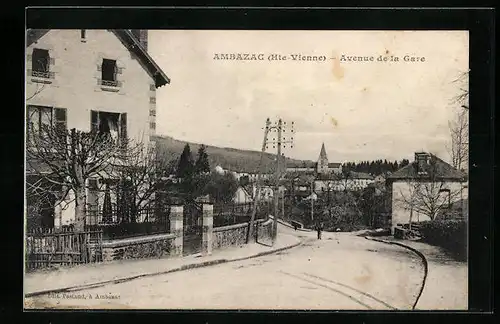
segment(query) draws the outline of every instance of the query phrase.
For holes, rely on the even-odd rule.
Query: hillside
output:
[[[219,165],[226,169],[234,171],[256,173],[258,169],[261,153],[257,151],[244,150],[206,145],[205,144],[207,153],[209,158],[210,166],[212,169]],[[156,136],[157,147],[161,153],[174,156],[178,159],[186,143],[189,144],[194,160],[201,144],[182,141],[166,136]],[[264,172],[273,172],[275,169],[275,155],[266,152],[263,160]],[[302,164],[302,162],[313,163],[310,161],[306,161],[286,158],[286,163]]]

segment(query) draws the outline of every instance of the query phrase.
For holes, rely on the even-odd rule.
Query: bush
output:
[[[467,260],[467,223],[462,220],[433,220],[435,221],[420,222],[420,232],[422,237],[422,241],[433,245],[442,247],[460,260]]]

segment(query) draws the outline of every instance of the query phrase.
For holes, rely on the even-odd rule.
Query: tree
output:
[[[459,94],[452,99],[452,104],[456,105],[460,105],[460,107],[454,114],[453,119],[449,121],[450,136],[451,138],[450,144],[448,148],[453,166],[460,170],[466,169],[468,166],[468,156],[469,152],[468,148],[469,122],[468,118],[469,102],[468,103],[469,94],[468,85],[469,71],[461,73],[459,77],[455,80],[453,82],[458,84],[459,90]]]
[[[453,167],[459,170],[467,169],[469,149],[468,148],[469,123],[468,118],[468,110],[460,110],[456,115],[454,119],[449,122],[449,126],[451,138],[451,143],[449,149]]]
[[[26,141],[26,152],[27,166],[30,170],[33,181],[27,181],[27,194],[49,197],[55,195],[59,203],[66,203],[75,202],[75,229],[84,230],[86,214],[86,190],[87,180],[93,177],[112,176],[116,166],[122,165],[129,155],[134,153],[134,148],[129,141],[127,146],[117,145],[114,139],[106,134],[95,132],[84,132],[73,129],[68,130],[55,126],[42,124],[36,130],[30,123],[27,130],[28,134]]]
[[[232,174],[228,173],[220,174],[216,172],[212,172],[210,175],[210,178],[206,187],[205,188],[205,193],[210,195],[213,199],[215,203],[229,203],[232,201],[235,194],[238,188],[238,183],[236,179]]]
[[[117,189],[120,195],[120,203],[118,204],[121,216],[123,221],[136,222],[138,217],[145,212],[149,217],[149,213],[154,210],[151,204],[157,197],[155,197],[156,193],[161,189],[163,177],[170,175],[173,159],[165,154],[159,154],[154,147],[140,147],[135,154],[129,156],[124,166],[118,167],[117,172],[120,181]]]
[[[460,194],[460,190],[452,190],[444,179],[439,176],[437,161],[436,156],[431,156],[427,165],[421,170],[417,163],[412,163],[414,169],[406,182],[406,190],[399,190],[399,196],[396,200],[397,205],[410,212],[410,225],[413,220],[413,213],[416,212],[427,216],[433,221],[440,211],[449,207],[450,204],[455,201]]]
[[[322,205],[318,220],[325,224],[325,228],[334,230],[337,228],[348,230],[353,228],[357,225],[359,225],[363,222],[363,218],[361,210],[357,202],[358,198],[354,192],[347,192],[335,192],[329,198],[327,203]]]
[[[464,72],[460,73],[460,75],[452,82],[458,84],[459,92],[456,96],[452,98],[452,103],[455,104],[460,104],[461,108],[466,109],[464,110],[469,110],[469,101],[468,103],[469,95],[469,71]]]
[[[210,172],[210,167],[207,152],[206,154],[206,149],[205,145],[201,145],[198,150],[198,156],[194,167],[195,169],[195,173],[203,173]]]
[[[250,183],[249,176],[245,175],[247,176],[244,176],[240,177],[239,182],[241,186],[245,186],[249,184]]]
[[[192,176],[193,175],[194,167],[193,159],[190,148],[189,144],[186,144],[180,157],[179,160],[177,171],[177,176],[183,180]]]
[[[353,184],[354,179],[353,175],[353,171],[342,170],[341,174],[338,175],[338,181],[340,186],[340,190],[345,192],[349,191],[353,189]]]

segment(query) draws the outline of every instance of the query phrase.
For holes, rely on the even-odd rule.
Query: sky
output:
[[[449,161],[448,149],[449,137],[448,122],[458,107],[451,101],[459,92],[459,85],[452,81],[468,69],[468,33],[464,31],[265,31],[149,30],[148,51],[171,80],[170,84],[157,90],[157,134],[171,136],[177,139],[211,145],[260,151],[262,144],[266,117],[273,122],[280,118],[289,125],[294,122],[294,146],[285,145],[282,152],[289,157],[316,161],[324,142],[330,163],[379,159],[398,160],[405,158],[412,159],[415,151],[429,151]],[[215,53],[263,53],[264,61],[214,60]],[[326,56],[326,61],[292,61],[291,54]],[[374,61],[343,61],[342,56],[374,56]],[[287,61],[268,61],[268,56],[275,53],[287,56]],[[404,55],[426,58],[424,62],[403,62]],[[379,55],[389,58],[398,57],[399,61],[377,62]],[[268,152],[275,153],[270,145]],[[270,139],[276,136],[271,132]]]

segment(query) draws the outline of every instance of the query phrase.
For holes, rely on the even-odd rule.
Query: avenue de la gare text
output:
[[[304,61],[323,62],[329,60],[338,59],[335,57],[326,58],[328,56],[320,55],[289,54],[270,53],[272,54],[256,53],[215,53],[212,60],[243,61]],[[376,56],[372,55],[349,55],[343,54],[338,58],[340,62],[425,62],[426,58],[422,56],[408,55],[401,56],[391,55],[380,55]]]

